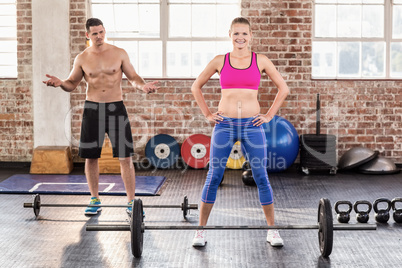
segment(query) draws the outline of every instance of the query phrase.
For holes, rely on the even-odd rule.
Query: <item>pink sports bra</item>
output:
[[[252,52],[251,62],[249,67],[245,69],[238,69],[233,67],[230,63],[230,53],[226,53],[224,64],[220,73],[220,83],[222,89],[239,88],[258,90],[260,82],[261,74],[259,69],[257,65],[257,53]]]

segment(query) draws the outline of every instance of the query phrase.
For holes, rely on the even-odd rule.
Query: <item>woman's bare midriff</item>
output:
[[[258,96],[258,90],[248,89],[221,89],[221,98],[218,109],[219,111],[223,112],[223,116],[227,117],[236,118],[245,118],[252,117],[260,113],[260,107],[257,96]]]

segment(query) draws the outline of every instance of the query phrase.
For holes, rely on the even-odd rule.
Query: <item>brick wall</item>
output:
[[[70,36],[71,58],[71,65],[72,67],[75,58],[78,54],[86,48],[85,25],[87,17],[87,9],[86,0],[70,0]],[[82,109],[84,104],[85,98],[85,84],[84,79],[77,88],[76,90],[71,93],[72,120],[71,126],[72,134],[72,141],[73,161],[79,161],[77,154],[78,154],[78,147],[80,134],[80,130],[82,117]]]
[[[18,56],[18,79],[0,79],[0,161],[31,161],[32,150],[33,146],[33,128],[32,93],[32,23],[31,0],[19,0],[17,3],[17,24]]]
[[[338,156],[342,155],[349,148],[361,145],[380,151],[398,163],[402,163],[402,121],[401,94],[402,81],[371,81],[311,80],[311,69],[312,0],[292,1],[242,0],[242,15],[250,19],[254,36],[252,43],[252,50],[266,55],[271,59],[285,79],[291,91],[279,114],[293,123],[299,134],[315,133],[316,108],[316,94],[319,93],[321,98],[321,133],[338,135]],[[127,81],[123,81],[124,98],[130,117],[135,144],[136,160],[142,159],[146,142],[154,135],[164,133],[174,136],[180,143],[191,134],[200,133],[209,135],[213,127],[204,119],[191,94],[190,88],[193,80],[161,80],[159,93],[146,95],[131,88]],[[32,150],[32,136],[31,85],[30,78],[32,74],[31,57],[31,28],[30,1],[18,0],[18,11],[19,69],[20,73],[18,80],[0,80],[1,93],[0,98],[1,103],[0,124],[1,131],[0,142],[0,161],[29,161]],[[70,11],[71,55],[72,61],[78,53],[85,48],[85,40],[86,0],[71,0]],[[73,108],[72,128],[73,134],[73,151],[76,161],[80,161],[76,155],[80,129],[82,108],[85,98],[85,83],[83,82],[71,95],[71,104]],[[276,93],[276,88],[265,76],[261,83],[259,99],[263,108],[262,112],[266,112]],[[220,96],[219,81],[211,80],[204,88],[205,99],[210,107],[217,107]]]
[[[323,81],[311,79],[311,73],[312,1],[268,1],[242,0],[242,15],[250,19],[254,33],[252,50],[265,54],[270,58],[284,77],[291,91],[284,106],[278,113],[293,123],[299,134],[315,133],[316,107],[316,94],[320,93],[321,105],[321,134],[335,134],[338,138],[338,155],[340,156],[347,150],[356,146],[362,145],[375,150],[379,150],[384,155],[400,163],[402,162],[402,110],[401,106],[402,94],[402,81]],[[268,107],[275,94],[275,87],[266,79],[262,84],[263,92],[260,96],[262,106]]]

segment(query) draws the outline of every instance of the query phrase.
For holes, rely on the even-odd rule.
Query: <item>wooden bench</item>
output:
[[[98,161],[99,167],[99,173],[102,174],[108,174],[106,173],[113,174],[120,174],[121,172],[120,165],[120,161],[116,158],[113,157],[113,152],[111,144],[109,139],[105,138],[104,144],[103,144],[101,156]]]
[[[69,146],[40,146],[34,149],[33,156],[30,169],[30,174],[69,174],[73,169],[73,165],[71,149]]]

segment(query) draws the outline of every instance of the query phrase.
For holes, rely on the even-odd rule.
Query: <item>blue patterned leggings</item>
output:
[[[209,169],[203,191],[201,201],[205,203],[209,203],[213,204],[215,201],[218,187],[222,179],[225,169],[227,161],[233,146],[239,140],[246,158],[249,162],[252,169],[252,173],[258,187],[259,197],[261,205],[268,205],[273,203],[273,194],[268,177],[267,170],[267,148],[266,137],[263,126],[253,126],[252,120],[255,118],[234,118],[222,117],[225,119],[215,126],[212,135],[211,141]]]

